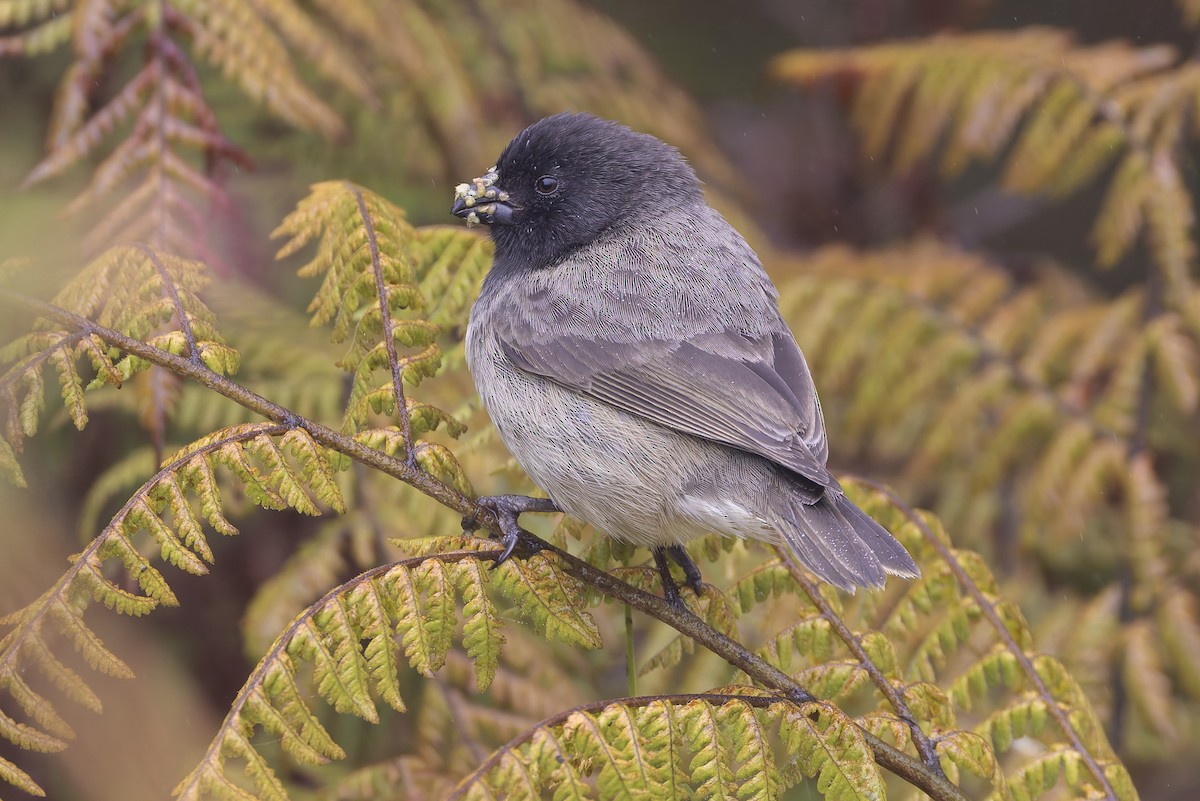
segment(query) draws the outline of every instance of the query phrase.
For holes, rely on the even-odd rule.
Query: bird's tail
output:
[[[907,550],[887,531],[836,489],[826,489],[815,503],[797,497],[790,506],[787,524],[781,527],[784,538],[794,553],[807,568],[829,583],[851,592],[858,586],[880,587],[884,585],[887,573],[911,579],[920,576],[919,569]]]

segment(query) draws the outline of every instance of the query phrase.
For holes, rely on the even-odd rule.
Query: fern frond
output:
[[[177,355],[193,358],[221,375],[237,371],[239,355],[225,344],[214,326],[214,316],[198,295],[209,279],[204,265],[141,246],[112,248],[88,265],[53,300],[54,305]],[[23,437],[35,435],[44,406],[42,369],[48,363],[55,367],[62,390],[62,398],[72,422],[81,430],[88,421],[85,391],[106,383],[119,386],[150,365],[130,355],[116,360],[116,354],[95,335],[71,333],[55,323],[43,319],[33,331],[0,350],[0,363],[13,363],[0,379],[0,392],[8,411],[4,437],[14,451],[20,449]],[[89,361],[94,375],[85,378],[77,364],[82,359]],[[167,328],[172,321],[178,328]]]
[[[973,162],[1004,159],[1003,186],[1019,193],[1063,196],[1100,177],[1115,160],[1118,165],[1092,232],[1101,265],[1112,265],[1142,236],[1171,295],[1168,303],[1186,319],[1194,331],[1200,331],[1200,310],[1194,300],[1194,202],[1180,175],[1181,143],[1197,132],[1184,112],[1200,84],[1200,70],[1163,45],[1135,49],[1121,42],[1080,47],[1064,32],[1031,27],[1015,31],[945,35],[912,42],[827,51],[798,51],[777,57],[772,68],[778,79],[804,83],[837,76],[849,76],[854,119],[866,136],[865,149],[873,158],[882,158],[895,131],[894,164],[901,171],[943,149],[942,170],[953,177]]]
[[[527,559],[510,559],[492,576],[497,590],[522,609],[533,629],[568,644],[590,648],[601,648],[600,632],[587,610],[579,583],[559,569],[552,555],[542,552]],[[490,550],[495,548],[495,542],[463,535],[412,540],[396,540],[396,545],[412,553],[432,555],[447,550]]]
[[[5,438],[0,438],[0,474],[13,485],[19,488],[25,488],[27,485],[14,451],[13,445]]]
[[[1180,678],[1180,682],[1192,698],[1200,698],[1200,616],[1196,611],[1196,601],[1182,586],[1165,587],[1162,603],[1158,606],[1160,618],[1159,626],[1166,650],[1166,654]]]
[[[318,32],[312,25],[300,26],[294,21],[304,14],[285,0],[275,0],[270,3],[242,3],[225,0],[206,2],[185,1],[178,3],[181,23],[188,32],[199,55],[221,71],[224,76],[236,82],[248,97],[262,104],[279,117],[300,128],[316,130],[331,139],[344,135],[344,125],[337,115],[296,73],[285,43],[276,31],[303,35],[310,51]],[[357,69],[342,73],[356,86],[363,86]],[[330,46],[330,53],[339,52],[337,46]],[[344,64],[349,57],[341,52],[341,60]],[[292,25],[279,25],[289,19]]]
[[[365,536],[376,537],[365,516],[350,510],[347,514],[327,523],[312,537],[303,543],[285,562],[278,571],[259,587],[249,605],[242,621],[242,631],[246,653],[257,660],[264,653],[277,635],[298,612],[323,595],[327,588],[336,584],[347,571],[345,550],[348,541],[355,542]]]
[[[1195,346],[1182,314],[1168,311],[1144,321],[1145,296],[1134,290],[1105,302],[1077,289],[1065,292],[1057,274],[1036,275],[1021,285],[975,257],[936,245],[917,244],[883,255],[828,248],[805,262],[805,275],[784,285],[781,303],[811,361],[822,390],[840,399],[825,411],[832,438],[875,464],[894,464],[896,480],[910,493],[933,492],[935,507],[951,526],[992,536],[963,542],[988,552],[1006,525],[1015,533],[1013,547],[1031,552],[1049,569],[1090,595],[1097,580],[1113,581],[1126,564],[1133,571],[1133,594],[1142,608],[1158,610],[1164,587],[1176,582],[1186,544],[1173,544],[1170,533],[1179,523],[1150,453],[1132,458],[1144,424],[1157,452],[1191,464],[1192,448],[1170,431],[1194,415]],[[947,606],[942,625],[918,633],[925,641],[916,675],[929,676],[944,656],[941,651],[978,611],[968,604]],[[1109,651],[1107,670],[1093,664],[1086,673],[1101,682],[1108,673],[1124,671],[1124,647]],[[1164,412],[1143,418],[1145,376],[1154,379],[1154,408]],[[945,593],[946,572],[936,565],[924,586]],[[1170,664],[1166,630],[1156,636],[1157,663]],[[875,347],[881,336],[890,347]]]
[[[618,24],[589,5],[572,0],[517,0],[502,9],[485,4],[472,6],[471,14],[432,0],[408,1],[397,7],[323,0],[318,5],[348,34],[358,40],[378,64],[379,83],[389,87],[383,113],[360,113],[355,122],[355,135],[361,137],[362,170],[378,170],[382,153],[395,160],[395,170],[413,177],[417,185],[427,179],[453,184],[501,151],[510,134],[535,119],[569,108],[584,108],[654,134],[682,148],[705,179],[723,211],[736,213],[735,204],[720,201],[740,191],[737,176],[706,133],[701,110],[667,75],[647,50]],[[520,87],[516,102],[495,103],[497,97],[511,97],[512,87]],[[738,220],[739,229],[753,231],[753,221]]]
[[[328,344],[328,338],[310,327],[306,316],[280,299],[240,282],[217,281],[206,290],[205,297],[225,328],[239,333],[240,379],[243,384],[307,420],[333,425],[342,418],[346,390],[344,373],[335,366],[339,351]],[[203,432],[259,420],[255,413],[238,404],[216,397],[206,388],[187,383],[182,388],[173,421],[180,430]],[[278,623],[282,626],[297,611],[298,607]],[[271,630],[268,642],[280,630],[278,626]]]
[[[402,712],[407,708],[399,690],[401,653],[419,673],[430,678],[444,667],[460,616],[456,599],[463,598],[461,643],[474,664],[478,690],[486,690],[495,676],[502,642],[500,615],[491,598],[492,587],[513,602],[534,628],[556,634],[574,644],[598,645],[598,641],[585,640],[587,613],[578,608],[568,611],[560,596],[547,602],[546,593],[562,593],[566,578],[546,557],[506,562],[497,574],[486,569],[491,542],[458,537],[464,549],[434,552],[373,569],[332,590],[302,613],[277,638],[239,694],[203,761],[176,789],[181,798],[223,797],[218,788],[237,784],[225,773],[225,755],[237,755],[260,796],[277,797],[284,791],[262,755],[250,748],[249,733],[258,725],[281,739],[285,752],[305,762],[319,764],[344,755],[304,698],[298,678],[298,665],[312,663],[315,691],[335,710],[377,722],[376,699]]]
[[[27,29],[19,33],[0,37],[0,57],[33,57],[53,51],[70,41],[72,33],[72,21],[69,15],[50,16],[48,19],[40,15],[36,20],[27,18],[22,20],[19,13],[11,6],[0,11],[0,30],[14,23],[20,25],[32,23]],[[4,17],[5,12],[10,16]]]
[[[970,603],[979,609],[978,622],[942,631],[940,664],[934,664],[931,679],[950,686],[955,705],[979,715],[985,702],[999,703],[998,709],[985,716],[976,731],[997,755],[1012,747],[1014,725],[1019,726],[1032,711],[1045,710],[1054,726],[1041,728],[1041,737],[1046,746],[1067,753],[1078,769],[1067,773],[1068,785],[1080,798],[1097,789],[1107,798],[1136,798],[1122,765],[1116,760],[1089,702],[1070,673],[1057,661],[1043,654],[1031,653],[1033,637],[1020,611],[994,597],[994,580],[983,561],[953,551],[933,529],[915,513],[905,513],[923,541],[955,578],[955,597],[948,600],[950,606]],[[976,747],[973,757],[958,753],[954,761],[983,777],[993,776],[1002,795],[1006,783],[1018,797],[1032,767],[1006,764],[1003,774],[989,765],[987,755]],[[983,630],[995,647],[977,662],[962,646],[979,648]],[[997,699],[993,689],[1003,685],[1015,694]],[[1022,730],[1028,736],[1044,724],[1036,722]],[[960,739],[957,747],[969,747],[970,739]],[[952,660],[947,657],[956,651],[963,659]],[[900,530],[901,539],[916,532]],[[965,663],[961,670],[954,667],[959,661]]]
[[[40,786],[35,783],[30,776],[14,764],[6,759],[0,757],[0,781],[17,788],[31,795],[39,797],[45,797],[45,793]]]
[[[806,777],[813,780],[824,797],[834,799],[884,798],[884,786],[864,741],[852,721],[831,708],[820,704],[793,705],[745,689],[747,695],[715,694],[653,696],[592,704],[553,716],[526,731],[494,754],[456,789],[451,798],[536,797],[548,789],[565,788],[562,798],[589,797],[586,780],[593,776],[601,798],[649,799],[670,798],[769,799]]]
[[[506,639],[501,631],[502,623],[491,604],[487,602],[486,593],[490,580],[481,564],[476,561],[464,562],[456,577],[458,581],[457,590],[464,603],[463,613],[466,618],[463,634],[463,645],[475,668],[476,685],[482,690],[490,687],[497,673],[500,650]]]
[[[445,325],[461,325],[488,263],[488,252],[472,234],[444,227],[419,232],[406,222],[403,211],[379,196],[348,182],[328,182],[312,186],[312,191],[272,234],[289,238],[277,255],[280,259],[317,240],[317,254],[299,273],[306,276],[323,276],[323,282],[309,308],[315,325],[332,324],[334,342],[352,341],[340,365],[354,376],[342,428],[353,433],[367,426],[372,412],[398,418],[405,445],[404,458],[420,458],[413,451],[413,439],[439,422],[446,422],[453,434],[462,430],[450,415],[426,404],[418,409],[405,399],[402,380],[416,385],[442,368],[440,337]],[[429,310],[425,288],[444,293],[437,309]],[[459,257],[471,257],[460,271],[450,272]],[[384,385],[374,375],[382,370],[391,374]],[[410,350],[402,356],[397,346]]]
[[[92,670],[120,678],[133,677],[128,666],[108,650],[82,617],[90,602],[100,602],[121,614],[141,616],[160,606],[178,604],[165,578],[143,551],[155,546],[162,559],[187,572],[203,574],[213,559],[201,522],[224,534],[237,533],[222,513],[216,470],[227,469],[244,484],[248,495],[267,508],[290,508],[316,514],[318,503],[341,509],[343,502],[321,453],[306,431],[270,424],[257,424],[215,433],[176,454],[152,479],[141,486],[95,539],[82,551],[52,589],[27,606],[0,619],[8,630],[0,640],[0,685],[45,732],[24,724],[0,725],[0,735],[21,747],[58,748],[66,729],[50,700],[30,690],[21,677],[23,672],[42,673],[64,696],[98,712],[101,702],[82,676],[62,662],[53,652],[49,638],[54,633],[68,640]],[[104,568],[106,561],[118,560],[138,586],[138,592],[123,588]]]
[[[129,131],[100,161],[88,186],[69,205],[68,212],[97,207],[122,187],[130,189],[101,214],[86,243],[93,250],[115,243],[143,240],[182,254],[208,253],[205,234],[209,224],[205,208],[228,205],[215,168],[222,160],[249,167],[249,160],[224,134],[208,101],[184,45],[239,86],[244,94],[290,124],[334,138],[344,134],[346,126],[325,100],[299,76],[290,51],[310,60],[324,79],[373,106],[377,102],[363,67],[320,20],[291,0],[262,0],[252,3],[183,1],[164,8],[90,0],[73,4],[42,3],[10,8],[0,19],[0,29],[37,23],[26,31],[0,38],[0,55],[33,55],[72,42],[73,60],[58,91],[45,158],[28,175],[26,186],[45,181],[100,150],[116,129]],[[118,68],[133,59],[125,55],[133,43],[144,44],[140,66],[131,73]],[[127,79],[123,86],[106,97],[100,92],[110,74]]]
[[[1033,633],[1017,606],[1005,600],[985,560],[972,552],[954,548],[935,517],[907,509],[889,494],[846,481],[854,501],[893,531],[921,566],[921,579],[891,585],[883,592],[851,597],[817,591],[817,584],[774,558],[736,579],[727,593],[745,598],[740,622],[747,627],[746,610],[759,610],[758,620],[787,619],[788,626],[770,634],[760,653],[812,693],[860,711],[851,722],[855,739],[864,731],[890,740],[904,751],[936,755],[952,782],[970,774],[990,784],[993,798],[1021,797],[1026,771],[1040,749],[1068,751],[1077,769],[1067,776],[1067,797],[1137,798],[1096,717],[1075,679],[1060,663],[1035,649]],[[833,768],[828,781],[851,765],[860,766],[867,757]]]

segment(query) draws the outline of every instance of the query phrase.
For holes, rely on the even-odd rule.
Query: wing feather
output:
[[[752,338],[735,331],[710,332],[678,342],[615,342],[567,334],[547,337],[530,345],[501,336],[501,342],[507,357],[519,368],[565,385],[572,389],[663,426],[704,439],[729,445],[761,456],[823,487],[838,488],[836,480],[825,467],[827,445],[820,407],[808,367],[791,334],[785,331]]]

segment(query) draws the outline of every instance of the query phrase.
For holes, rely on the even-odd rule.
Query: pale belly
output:
[[[765,462],[649,423],[547,381],[535,381],[506,362],[497,349],[490,349],[487,335],[468,335],[468,362],[485,405],[506,446],[529,475],[566,513],[613,537],[649,548],[683,543],[711,532],[773,541],[778,537],[775,527],[744,499],[745,492],[723,493],[730,485],[762,491],[775,475]]]

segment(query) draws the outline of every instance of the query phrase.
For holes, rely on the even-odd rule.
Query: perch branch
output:
[[[304,418],[208,368],[102,326],[71,312],[7,289],[0,289],[0,299],[22,305],[73,330],[98,337],[112,346],[188,378],[276,423],[303,428],[320,444],[404,482],[497,535],[501,533],[500,522],[491,510],[407,462],[366,446],[351,437]],[[676,608],[662,598],[637,589],[565,551],[527,534],[530,540],[557,555],[563,571],[613,599],[626,603],[688,636],[781,697],[798,704],[820,701],[788,676],[690,612]],[[890,745],[866,730],[861,732],[878,764],[938,801],[967,801],[967,797],[956,785],[915,758]]]

